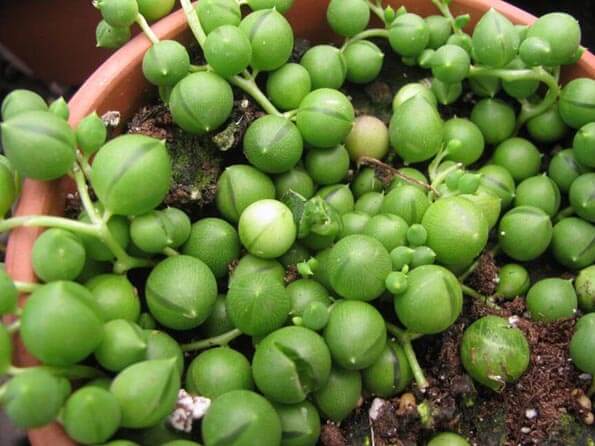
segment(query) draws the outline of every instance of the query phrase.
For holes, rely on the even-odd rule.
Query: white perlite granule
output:
[[[193,421],[201,419],[206,413],[211,404],[211,400],[207,398],[199,396],[194,396],[187,393],[184,389],[180,389],[176,406],[176,408],[169,417],[169,422],[174,429],[185,432],[191,432],[193,423]]]
[[[369,410],[369,418],[374,421],[377,419],[381,412],[381,411],[386,404],[385,400],[379,398],[375,398],[372,403]]]

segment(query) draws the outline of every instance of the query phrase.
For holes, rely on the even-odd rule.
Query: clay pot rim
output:
[[[116,85],[134,82],[139,70],[143,55],[150,46],[150,41],[141,33],[116,52],[93,73],[70,101],[70,123],[73,127],[86,115],[105,106],[106,97],[111,97]],[[26,179],[15,215],[60,214],[63,212],[64,204],[63,196],[68,183],[67,179],[51,182],[41,182]],[[15,280],[30,282],[36,281],[31,264],[31,249],[36,238],[42,230],[30,228],[18,228],[11,233],[8,243],[5,262],[7,270]],[[454,0],[452,6],[456,8],[486,11],[493,7],[516,24],[531,24],[537,17],[501,0]],[[189,35],[183,11],[180,9],[152,26],[153,30],[160,39],[178,39],[185,40]],[[34,446],[51,444],[55,446],[70,446],[75,444],[66,436],[59,424],[55,423],[38,429],[28,431],[30,441]],[[595,79],[595,56],[590,52],[585,52],[582,59],[570,70]],[[33,361],[17,338],[14,355],[15,363],[22,365],[30,365]]]

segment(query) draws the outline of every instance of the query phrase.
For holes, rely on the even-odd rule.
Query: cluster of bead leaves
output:
[[[464,294],[496,306],[494,301],[463,284],[488,244],[489,230],[497,226],[499,250],[518,263],[537,259],[549,248],[559,264],[579,273],[575,283],[553,277],[531,285],[527,269],[515,263],[501,268],[496,295],[503,299],[525,294],[532,319],[550,321],[595,311],[594,276],[595,80],[584,78],[559,86],[560,67],[577,62],[582,54],[579,23],[564,13],[547,14],[530,26],[516,26],[495,10],[487,11],[470,35],[465,32],[470,16],[452,16],[448,0],[432,0],[441,15],[426,17],[366,0],[331,0],[327,12],[328,23],[345,41],[341,47],[315,45],[296,63],[289,62],[294,46],[293,29],[283,14],[292,7],[292,0],[202,0],[194,7],[189,0],[179,1],[207,64],[194,65],[186,48],[174,40],[160,40],[148,24],[172,11],[174,0],[96,0],[103,19],[97,27],[97,46],[116,48],[129,41],[131,25],[138,24],[152,45],[143,58],[143,72],[170,110],[174,123],[188,133],[204,135],[220,128],[233,113],[234,87],[248,94],[266,113],[250,125],[242,141],[248,165],[229,166],[218,181],[216,208],[221,217],[193,221],[180,209],[161,207],[172,177],[166,142],[135,134],[109,139],[105,122],[93,112],[71,130],[68,106],[62,98],[49,106],[37,94],[19,89],[2,103],[2,142],[7,157],[0,157],[0,216],[8,215],[26,178],[48,182],[68,175],[74,180],[83,209],[77,221],[43,214],[0,219],[0,233],[20,227],[46,227],[32,251],[33,269],[43,285],[15,282],[0,269],[0,313],[13,321],[0,327],[0,373],[12,376],[0,389],[0,403],[16,425],[31,429],[59,419],[71,437],[82,444],[105,443],[120,429],[156,429],[168,416],[185,431],[192,430],[192,420],[203,416],[202,439],[207,446],[258,444],[315,445],[320,431],[319,411],[327,418],[340,422],[357,406],[362,390],[386,398],[401,392],[414,380],[420,390],[429,386],[411,344],[417,337],[445,332],[461,314]],[[486,316],[468,326],[461,343],[461,360],[467,372],[479,383],[498,392],[521,376],[529,365],[529,346],[522,332],[500,317]],[[395,95],[390,126],[368,115],[356,118],[350,99],[339,89],[347,82],[364,85],[379,77],[385,55],[371,38],[383,38],[404,63],[432,70],[431,81],[406,85]],[[569,350],[577,368],[594,374],[595,312],[580,318]],[[524,130],[539,144],[559,142],[571,129],[576,130],[572,148],[558,153],[549,164],[548,175],[541,175],[541,155],[533,142],[515,135]],[[469,117],[443,121],[438,106],[453,104],[463,96],[464,82],[479,99]],[[11,334],[18,331],[27,350],[44,364],[27,370],[12,366]],[[142,313],[139,295],[125,274],[133,269],[151,269],[144,292],[148,312]],[[389,293],[401,327],[386,320],[371,302]],[[256,350],[251,361],[226,345],[241,335],[252,336]],[[207,338],[181,345],[168,333],[199,328]],[[247,250],[229,279],[227,297],[216,296],[242,246]],[[382,162],[391,147],[407,167],[398,170]],[[303,277],[285,287],[283,276],[288,265],[295,265]],[[475,170],[487,144],[496,146],[490,162]],[[359,170],[350,186],[344,184],[352,160]],[[185,369],[183,352],[203,352]],[[518,115],[508,101],[494,98],[501,92],[518,102]],[[23,308],[17,307],[18,292],[31,294]],[[373,14],[385,25],[381,28],[367,29]],[[569,207],[560,212],[561,192],[568,195]],[[427,175],[409,165],[428,162]],[[389,173],[390,185],[380,182],[377,172]],[[70,381],[86,383],[73,393]],[[253,10],[242,19],[242,5]],[[259,78],[266,74],[266,93]],[[98,367],[87,365],[92,354]],[[429,417],[421,404],[420,417]]]

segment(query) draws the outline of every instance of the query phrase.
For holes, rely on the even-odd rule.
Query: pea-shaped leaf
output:
[[[0,125],[2,132],[2,143],[7,156],[16,170],[23,176],[39,180],[50,180],[59,178],[66,174],[72,167],[75,159],[75,135],[69,126],[64,120],[52,113],[44,111],[28,111],[18,115]]]
[[[66,398],[70,392],[70,384],[66,379],[57,377],[45,370],[38,368],[31,368],[16,376],[9,381],[4,394],[1,399],[3,409],[13,423],[20,428],[27,429],[40,427],[53,421],[57,416]]]
[[[10,168],[4,164],[0,164],[0,218],[3,218],[12,207],[17,197],[16,183],[14,175]]]
[[[245,209],[240,218],[238,226],[238,231],[241,242],[251,254],[264,258],[276,258],[288,251],[295,241],[297,229],[293,219],[293,215],[288,207],[276,200],[259,200]]]
[[[139,12],[138,5],[136,0],[97,0],[97,6],[106,22],[115,27],[123,27],[132,25],[134,23]]]
[[[189,256],[175,256],[164,260],[155,267],[149,276],[146,286],[146,298],[152,315],[161,323],[166,326],[177,330],[194,328],[201,324],[211,312],[217,296],[217,286],[215,277],[206,264],[200,260]]]
[[[72,439],[82,444],[96,444],[105,442],[114,434],[120,425],[121,417],[121,411],[119,403],[115,396],[106,389],[96,386],[86,386],[74,392],[66,402],[63,413],[63,422],[65,430]]]
[[[132,364],[144,360],[147,345],[143,331],[138,325],[132,322],[121,319],[107,322],[104,326],[104,335],[100,344],[95,352],[95,356],[102,367],[108,370],[117,372],[122,370]]]
[[[528,310],[533,320],[549,322],[573,317],[577,310],[578,301],[577,296],[571,281],[559,278],[547,278],[537,282],[528,290],[526,302]]]
[[[208,350],[200,354],[191,362],[186,375],[185,388],[191,393],[213,399],[233,390],[252,390],[254,386],[250,364],[244,355],[237,351],[227,347],[221,347]]]
[[[50,228],[40,235],[35,242],[32,252],[32,262],[35,273],[40,279],[46,282],[50,282],[60,280],[74,280],[79,276],[84,266],[86,257],[85,249],[81,241],[77,235],[69,231],[57,228]]]
[[[459,197],[444,197],[431,204],[425,213],[422,222],[427,232],[427,245],[436,253],[438,262],[450,268],[463,268],[469,265],[481,252],[487,243],[488,235],[488,225],[481,211],[472,203]]]
[[[204,44],[204,52],[207,62],[217,73],[226,78],[239,74],[250,65],[252,57],[252,48],[247,35],[240,28],[230,25],[222,25],[209,34]]]
[[[424,265],[414,269],[407,275],[408,285],[405,292],[394,296],[395,311],[400,321],[412,332],[427,334],[434,334],[444,331],[455,322],[462,310],[463,297],[461,288],[457,279],[451,272],[444,268],[436,265]]]
[[[104,20],[103,20],[98,23],[96,30],[96,43],[99,48],[115,49],[124,45],[131,38],[131,32],[129,27],[115,27],[111,25]]]
[[[504,215],[500,221],[499,226],[499,242],[502,249],[508,256],[516,260],[523,261],[527,261],[535,259],[545,252],[550,243],[553,233],[552,223],[548,215],[542,210],[538,208],[530,206],[520,206],[511,210]]]
[[[300,64],[306,68],[310,75],[313,90],[321,88],[332,88],[337,89],[341,87],[345,81],[347,70],[344,54],[337,48],[330,45],[316,45],[308,50],[301,59]]]
[[[213,401],[203,421],[202,432],[205,446],[250,446],[258,444],[260,446],[278,446],[281,441],[281,422],[273,406],[263,397],[253,392],[244,390],[237,390],[226,393]]]
[[[298,111],[296,123],[305,141],[315,147],[322,148],[331,148],[341,143],[348,135],[353,125],[354,117],[353,107],[349,100],[339,91],[325,88],[321,88],[308,94],[301,103]]]
[[[234,0],[205,0],[196,4],[197,13],[201,24],[207,34],[209,34],[218,27],[224,25],[239,25],[241,20],[241,13],[239,4]]]
[[[490,9],[479,21],[474,30],[472,37],[472,53],[475,60],[481,64],[496,68],[505,66],[513,59],[518,48],[519,43],[518,36],[512,23],[505,17],[494,9]]]
[[[351,37],[362,31],[367,27],[370,17],[370,9],[364,0],[332,0],[329,4],[326,15],[328,23],[335,32],[340,35],[346,37]]]
[[[47,365],[66,366],[74,364],[84,359],[94,351],[101,341],[103,334],[103,322],[100,317],[99,311],[90,292],[81,285],[71,282],[54,282],[36,289],[26,302],[21,319],[20,333],[27,350]]]
[[[256,120],[248,127],[243,140],[244,152],[250,163],[263,172],[271,174],[285,173],[295,166],[302,156],[303,148],[303,141],[300,133],[296,126],[288,119],[272,115],[267,115]]]
[[[314,405],[307,400],[301,403],[289,405],[275,403],[274,407],[281,420],[282,430],[282,446],[313,446],[317,444],[321,429],[320,417],[318,411]]]
[[[81,120],[78,125],[75,133],[78,147],[88,156],[94,154],[105,143],[107,136],[107,129],[105,124],[101,118],[94,112]]]
[[[575,270],[587,267],[595,262],[595,226],[582,219],[573,217],[563,219],[556,224],[553,229],[551,248],[553,254],[557,262],[570,269]]]
[[[258,344],[253,360],[253,370],[255,382],[259,389],[269,398],[278,402],[287,404],[298,403],[304,400],[310,392],[318,390],[327,380],[331,369],[331,360],[330,353],[322,337],[309,329],[298,327],[286,327],[270,334]]]
[[[259,275],[242,275],[235,277],[228,293],[226,305],[228,315],[235,326],[247,335],[260,336],[265,335],[282,326],[287,319],[291,306],[289,297],[282,283],[269,275],[257,274]]]
[[[5,121],[21,113],[32,111],[48,111],[48,106],[43,98],[36,93],[32,91],[21,89],[16,89],[9,93],[2,102],[0,109],[1,117]]]
[[[460,354],[463,365],[468,373],[478,382],[496,391],[502,390],[508,382],[514,382],[523,374],[529,365],[530,355],[529,345],[522,331],[515,327],[510,326],[506,319],[495,316],[486,316],[476,321],[466,329],[462,339]]]
[[[409,163],[421,162],[432,158],[439,150],[443,141],[443,122],[434,105],[430,104],[427,100],[420,96],[414,96],[396,109],[389,126],[391,144],[399,156]]]
[[[333,305],[328,323],[324,331],[324,338],[329,348],[334,362],[344,368],[351,370],[358,370],[368,367],[376,361],[383,351],[386,341],[386,330],[384,320],[382,316],[375,307],[367,303],[359,301],[343,301]]]
[[[17,304],[18,292],[13,281],[4,268],[4,264],[0,264],[0,315],[4,315],[9,313],[15,310]]]
[[[253,68],[263,71],[271,71],[279,68],[286,63],[290,56],[293,49],[294,41],[293,29],[285,17],[279,13],[276,9],[265,9],[257,11],[251,13],[244,18],[240,24],[240,28],[249,38],[252,48],[252,60],[251,64]]]
[[[581,37],[581,30],[578,22],[571,16],[564,13],[557,12],[543,15],[527,29],[526,37],[523,41],[520,47],[520,55],[524,62],[531,66],[539,65],[554,66],[572,63],[575,55],[579,48]]]
[[[591,374],[595,374],[595,357],[592,353],[595,346],[595,313],[589,313],[578,320],[575,333],[572,338],[570,344],[570,355],[576,367],[585,372]]]
[[[122,410],[122,417],[121,426],[131,428],[145,428],[155,425],[172,411],[175,406],[180,385],[180,378],[176,364],[176,360],[172,359],[152,360],[137,363],[123,370],[113,381],[110,390],[117,398]]]
[[[275,198],[275,187],[272,181],[268,176],[252,166],[237,164],[226,168],[220,177],[217,183],[216,203],[218,211],[229,221],[234,223],[238,221],[243,210],[253,203],[263,199],[271,199]]]
[[[329,270],[331,283],[335,291],[344,298],[367,301],[377,298],[385,289],[384,281],[391,269],[392,264],[389,253],[379,241],[369,236],[359,235],[352,235],[342,239],[332,248],[329,258]]]
[[[176,41],[172,40],[163,40],[151,46],[152,47],[145,53],[142,66],[145,77],[153,84],[159,86],[173,86],[188,74],[190,63],[190,58],[185,47]]]
[[[161,203],[169,189],[171,178],[171,170],[169,157],[164,142],[153,138],[141,135],[123,135],[112,140],[101,148],[94,159],[91,175],[91,182],[98,197],[105,207],[114,214],[123,215],[137,215],[148,212]]]
[[[428,45],[430,41],[430,30],[425,20],[418,15],[410,13],[405,13],[398,16],[391,24],[389,30],[389,41],[392,49],[400,55],[406,57],[414,57],[419,55]]]
[[[4,374],[8,369],[11,365],[12,361],[12,342],[9,334],[6,329],[4,325],[0,324],[0,375]]]
[[[188,75],[176,84],[169,99],[169,104],[174,122],[188,132],[200,135],[216,129],[226,121],[232,111],[233,103],[233,94],[230,86],[223,78],[213,72],[199,72]]]
[[[337,367],[333,367],[329,378],[324,387],[314,394],[314,400],[321,413],[330,419],[336,422],[340,422],[350,414],[356,407],[361,397],[362,387],[361,375],[359,371],[347,370]]]
[[[151,329],[146,329],[144,332],[144,336],[146,340],[145,359],[150,360],[174,358],[180,375],[182,375],[184,368],[184,357],[180,346],[176,340],[166,333],[162,331]]]
[[[387,341],[386,346],[382,354],[375,363],[368,368],[362,371],[362,376],[365,389],[375,395],[386,398],[392,397],[400,392],[410,383],[413,378],[412,372],[403,349],[395,340]]]

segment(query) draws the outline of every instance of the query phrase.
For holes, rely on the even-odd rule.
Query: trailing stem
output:
[[[374,2],[370,1],[368,1],[368,5],[372,13],[374,13],[384,24],[385,22],[385,17],[384,10],[382,6],[382,0],[375,0]]]
[[[81,201],[85,210],[97,232],[96,236],[109,248],[116,258],[114,265],[114,272],[121,275],[131,269],[152,266],[153,262],[146,259],[137,258],[130,256],[114,237],[107,224],[109,220],[110,214],[106,210],[106,215],[100,216],[90,198],[88,188],[85,177],[80,166],[76,165],[73,170],[73,175]]]
[[[224,346],[233,340],[241,335],[243,333],[238,329],[234,329],[229,331],[218,336],[186,344],[181,344],[182,351],[186,352],[202,350],[217,346]]]
[[[494,76],[506,81],[535,80],[542,82],[548,87],[548,91],[544,98],[537,104],[533,104],[527,101],[522,101],[522,109],[517,121],[517,131],[530,119],[543,113],[549,109],[556,101],[560,93],[560,87],[556,77],[542,67],[536,67],[528,69],[513,70],[507,69],[497,69],[486,67],[471,66],[469,74],[469,77],[482,76]]]
[[[432,0],[432,2],[438,9],[443,16],[448,19],[449,22],[454,33],[458,34],[462,34],[463,32],[459,26],[457,25],[456,20],[451,11],[446,1],[442,0]]]
[[[0,233],[9,231],[19,227],[35,227],[58,228],[79,234],[97,238],[107,245],[116,258],[114,272],[120,274],[134,268],[148,267],[154,264],[151,260],[136,258],[129,255],[113,236],[107,224],[110,214],[106,212],[104,216],[99,215],[89,195],[85,176],[82,168],[76,164],[72,172],[72,176],[75,182],[82,204],[92,223],[87,223],[60,217],[41,215],[21,216],[0,220]]]
[[[156,44],[160,41],[151,28],[143,15],[139,13],[136,18],[136,22],[140,27],[143,32],[146,36],[151,42],[152,44]]]
[[[267,113],[280,116],[283,116],[263,93],[255,82],[255,78],[258,72],[255,72],[246,77],[240,76],[234,76],[226,79],[233,85],[241,89],[250,95]],[[207,37],[190,0],[180,0],[183,9],[189,26],[198,44],[203,48]],[[209,68],[201,68],[199,71],[204,71]]]
[[[502,308],[498,305],[489,297],[481,294],[472,288],[462,283],[461,282],[461,286],[463,294],[481,302],[487,306],[497,310]]]
[[[412,340],[419,338],[420,335],[403,330],[392,324],[386,322],[387,331],[396,337],[397,340],[403,348],[417,385],[423,392],[429,385],[424,373],[418,361],[412,345]]]
[[[352,37],[347,39],[341,48],[342,52],[350,43],[357,41],[376,37],[381,38],[388,38],[390,32],[386,29],[380,28],[372,28],[361,32]]]

